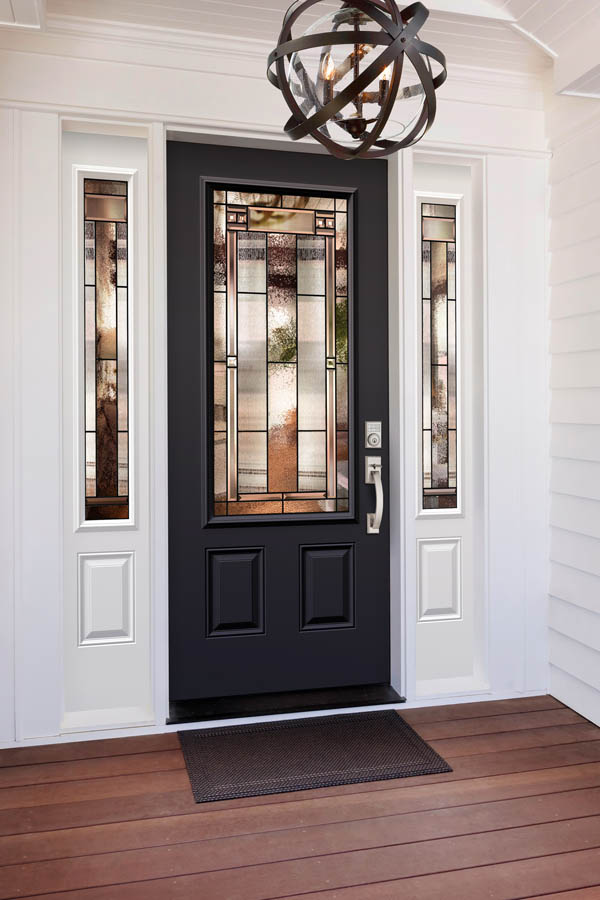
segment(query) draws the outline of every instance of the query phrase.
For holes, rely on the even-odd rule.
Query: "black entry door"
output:
[[[168,311],[169,395],[170,685],[171,701],[390,683],[389,528],[386,507],[379,533],[367,533],[367,513],[375,512],[375,485],[365,483],[365,455],[381,461],[384,498],[388,495],[387,169],[385,161],[340,161],[320,154],[222,147],[172,141],[168,146]],[[366,422],[382,423],[381,446],[366,450]]]

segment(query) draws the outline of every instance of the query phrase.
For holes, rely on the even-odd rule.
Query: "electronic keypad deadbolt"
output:
[[[382,425],[381,421],[365,421],[365,449],[371,450],[376,449],[381,449],[382,445]]]

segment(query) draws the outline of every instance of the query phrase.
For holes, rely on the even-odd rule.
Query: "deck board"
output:
[[[308,895],[313,900],[475,900],[488,895],[498,900],[530,900],[534,897],[600,900],[600,730],[550,697],[407,710],[404,718],[452,764],[452,773],[195,805],[176,735],[155,735],[0,751],[0,898],[41,897],[80,900],[156,900],[200,897],[204,900],[297,900]]]

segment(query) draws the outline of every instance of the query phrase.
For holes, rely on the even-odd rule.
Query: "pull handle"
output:
[[[384,499],[382,479],[382,465],[380,456],[367,456],[365,459],[365,483],[370,484],[374,484],[376,497],[376,507],[374,513],[367,513],[367,534],[379,534],[384,506]]]

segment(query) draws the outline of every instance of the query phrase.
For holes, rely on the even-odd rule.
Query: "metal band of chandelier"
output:
[[[301,36],[294,38],[291,29],[310,10],[323,0],[295,0],[285,15],[278,45],[269,55],[267,73],[268,80],[281,91],[292,113],[284,128],[292,141],[311,135],[333,155],[343,159],[385,156],[416,143],[432,125],[436,111],[436,90],[446,79],[446,59],[438,49],[420,39],[418,34],[430,14],[419,1],[400,11],[394,0],[347,0],[338,10],[311,21]]]

